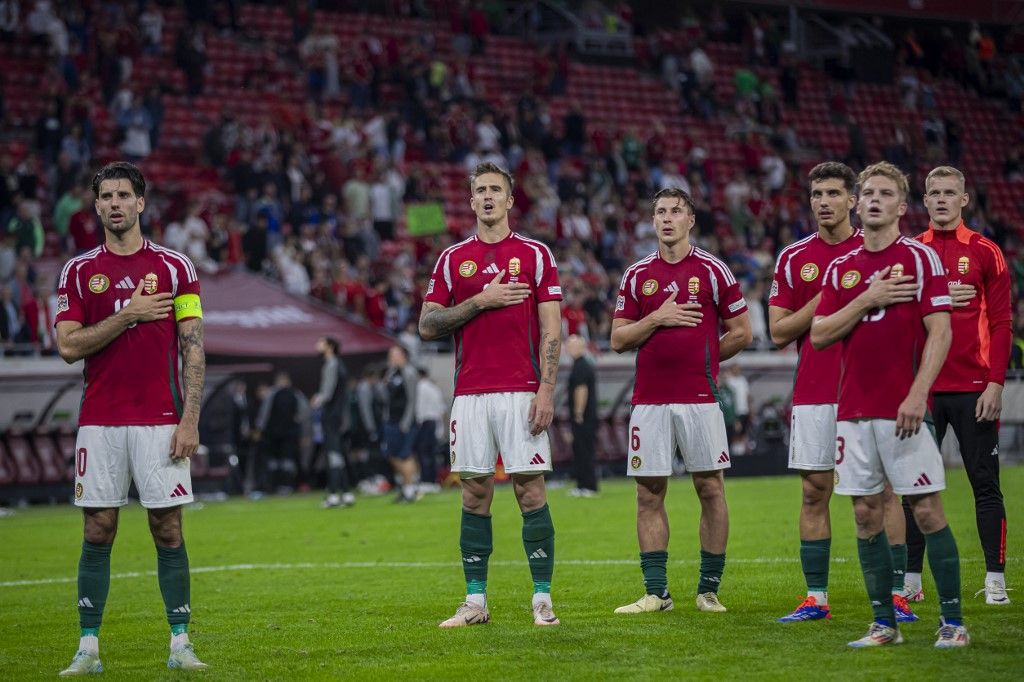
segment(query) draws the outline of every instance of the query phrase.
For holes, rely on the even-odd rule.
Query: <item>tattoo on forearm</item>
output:
[[[560,339],[556,336],[546,333],[542,337],[541,345],[543,352],[542,374],[541,381],[546,384],[555,385],[556,381],[560,350]]]
[[[205,374],[205,355],[203,345],[203,328],[201,319],[195,319],[188,329],[180,334],[179,341],[182,358],[185,400],[183,417],[198,419],[201,405]]]
[[[482,309],[470,298],[459,305],[449,308],[440,307],[436,308],[429,308],[425,306],[419,323],[421,334],[429,338],[441,338],[449,335],[463,326],[480,313]]]

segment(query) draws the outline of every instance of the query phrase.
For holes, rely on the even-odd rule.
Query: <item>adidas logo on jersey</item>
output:
[[[187,496],[189,495],[188,491],[179,483],[174,490],[170,493],[170,497],[173,498]]]
[[[680,288],[676,282],[672,280],[663,290],[664,292],[673,293],[678,293],[680,290]]]
[[[529,555],[528,559],[545,559],[549,557],[542,548],[539,548]]]
[[[728,453],[724,451],[722,451],[717,461],[719,463],[726,463],[730,461],[730,458]]]
[[[128,276],[124,276],[115,286],[116,289],[121,289],[134,290],[136,286],[132,279]]]
[[[922,473],[914,483],[914,487],[918,487],[931,485],[932,483],[930,479],[926,473]]]
[[[492,275],[496,275],[501,271],[495,263],[491,263],[488,267],[483,270],[484,274]]]
[[[534,457],[530,460],[530,464],[535,465],[540,465],[545,464],[545,460],[543,458],[539,453],[535,453]]]

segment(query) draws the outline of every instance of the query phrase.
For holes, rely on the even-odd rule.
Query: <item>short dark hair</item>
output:
[[[338,339],[332,336],[324,336],[323,339],[325,344],[330,348],[333,355],[338,356],[341,346],[341,345]]]
[[[809,184],[831,179],[837,179],[842,181],[845,189],[851,194],[855,193],[857,182],[857,177],[853,170],[845,163],[834,161],[826,161],[819,164],[812,168],[808,175]]]
[[[145,197],[146,181],[141,171],[132,162],[118,161],[106,165],[97,172],[92,180],[92,190],[98,198],[100,185],[103,181],[112,180],[126,179],[131,183],[134,193],[139,197]]]
[[[501,175],[505,180],[510,196],[514,187],[514,180],[512,176],[508,171],[494,163],[488,162],[478,164],[469,177],[469,182],[471,191],[476,180],[484,174],[493,173]]]
[[[675,198],[681,200],[689,209],[691,214],[695,214],[695,208],[694,203],[689,193],[680,188],[674,187],[667,187],[658,191],[653,198],[651,204],[652,213],[655,210],[658,200],[664,198]]]

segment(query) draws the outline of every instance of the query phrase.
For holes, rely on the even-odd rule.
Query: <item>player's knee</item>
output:
[[[180,515],[172,514],[164,514],[156,515],[151,513],[149,519],[150,530],[155,543],[162,547],[174,548],[180,546],[183,541],[180,518]]]
[[[724,479],[720,476],[709,476],[705,477],[695,477],[695,485],[697,494],[700,501],[703,505],[714,504],[724,500]]]
[[[937,494],[923,496],[912,502],[914,520],[922,532],[926,534],[934,533],[944,528],[947,524],[943,509]]]
[[[879,502],[874,502],[865,498],[857,498],[854,502],[854,513],[855,523],[860,534],[874,535],[882,531],[884,518],[883,507]]]
[[[83,538],[88,542],[95,544],[112,544],[116,535],[117,525],[117,518],[116,514],[88,514],[85,518]]]
[[[802,492],[802,503],[805,508],[816,510],[827,510],[829,501],[832,494],[832,489],[831,480],[826,481],[804,478]]]

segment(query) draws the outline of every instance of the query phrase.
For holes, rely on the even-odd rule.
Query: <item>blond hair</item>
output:
[[[959,181],[960,185],[961,191],[965,191],[965,187],[966,183],[964,174],[958,169],[951,166],[946,165],[939,166],[931,170],[926,177],[925,182],[925,186],[926,192],[930,180],[934,178],[954,177]]]
[[[906,174],[895,165],[885,161],[881,161],[868,166],[858,175],[858,189],[862,187],[867,180],[873,177],[878,176],[886,177],[894,182],[903,198],[905,199],[909,193],[909,183]]]

